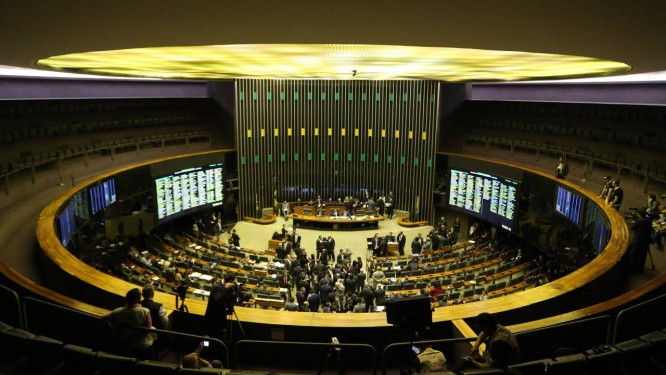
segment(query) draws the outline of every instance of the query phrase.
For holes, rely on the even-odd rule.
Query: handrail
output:
[[[6,317],[5,312],[9,312],[11,310],[15,310],[13,312],[14,318],[13,316],[14,321],[9,321],[1,320],[18,328],[25,329],[24,313],[23,314],[18,294],[13,290],[1,284],[0,285],[0,298],[3,302],[3,310],[6,310],[1,314]],[[8,299],[9,301],[10,298],[13,302],[9,303]]]
[[[650,315],[657,319],[661,318],[663,311],[662,307],[666,304],[666,294],[665,294],[640,303],[627,308],[619,312],[616,319],[613,334],[612,344],[616,344],[619,336],[618,332],[621,332],[625,316],[630,317],[632,313],[643,311],[646,309],[651,308],[654,313]]]
[[[88,155],[94,153],[98,153],[106,150],[111,151],[112,160],[114,160],[115,148],[123,148],[134,147],[138,153],[142,144],[151,144],[155,142],[161,142],[161,146],[164,151],[166,145],[166,141],[185,140],[188,147],[191,138],[198,138],[205,137],[211,140],[211,136],[207,134],[201,134],[197,135],[189,135],[155,139],[156,140],[144,140],[96,147],[82,151],[74,152],[68,155],[62,155],[58,150],[58,156],[29,164],[14,170],[9,171],[0,177],[4,179],[4,186],[6,195],[10,193],[9,186],[9,178],[12,176],[27,170],[31,170],[32,180],[35,184],[36,176],[36,168],[50,164],[57,163],[60,171],[62,161],[66,159],[72,159],[83,156],[85,159],[84,163],[88,167]],[[60,177],[62,184],[62,174]]]
[[[222,340],[213,337],[190,334],[174,331],[152,328],[133,326],[131,327],[123,327],[123,329],[153,333],[157,334],[159,336],[169,336],[199,343],[203,341],[209,341],[211,344],[208,349],[214,348],[214,351],[223,354],[219,357],[224,359],[223,366],[227,367],[229,363],[229,350],[226,344]],[[195,347],[191,350],[194,351]]]
[[[238,340],[231,348],[234,354],[234,366],[238,368],[238,354],[239,352],[238,347],[244,345],[292,346],[296,347],[303,346],[327,347],[333,350],[348,348],[367,349],[372,353],[371,357],[371,363],[372,373],[376,375],[377,357],[377,350],[372,346],[368,344],[344,343],[329,343],[307,342],[277,341],[255,340]]]

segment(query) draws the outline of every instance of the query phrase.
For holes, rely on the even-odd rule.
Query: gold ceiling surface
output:
[[[60,71],[100,75],[170,79],[194,79],[209,80],[242,78],[281,79],[329,79],[400,80],[419,79],[459,82],[512,81],[600,76],[629,71],[631,67],[623,63],[587,57],[524,52],[454,48],[380,45],[326,44],[241,44],[237,45],[220,45],[142,48],[76,53],[40,59],[37,63],[39,67]]]

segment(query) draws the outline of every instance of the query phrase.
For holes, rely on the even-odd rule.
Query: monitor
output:
[[[471,215],[512,232],[516,231],[517,225],[520,181],[514,180],[485,172],[451,168],[450,175],[449,208]]]
[[[103,210],[111,204],[117,201],[115,186],[115,178],[110,178],[112,179],[105,180],[89,187],[90,202],[91,214],[94,215]]]
[[[222,205],[224,196],[223,162],[203,166],[187,168],[155,178],[154,182],[158,223],[168,220],[203,209]]]
[[[583,204],[583,198],[579,195],[568,189],[562,186],[558,186],[556,194],[555,211],[567,218],[577,226],[580,226],[581,222],[581,216]]]
[[[62,245],[66,247],[70,242],[76,230],[75,213],[74,203],[71,199],[57,217],[57,220],[59,228],[60,238]]]

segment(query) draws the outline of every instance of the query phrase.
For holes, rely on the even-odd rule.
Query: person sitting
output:
[[[204,348],[204,342],[201,342],[195,351],[184,356],[181,363],[182,368],[198,369],[203,368],[213,368],[212,364],[208,361],[200,357],[200,355]]]
[[[417,355],[417,359],[418,363],[419,373],[428,373],[435,372],[446,371],[447,367],[446,363],[446,359],[444,355],[441,351],[434,349],[429,345],[419,351]]]
[[[142,307],[140,303],[142,298],[142,292],[137,288],[133,288],[127,292],[125,298],[127,304],[123,307],[117,308],[103,318],[110,322],[115,334],[117,347],[120,348],[121,354],[134,357],[141,359],[153,359],[153,343],[157,336],[153,333],[130,329],[134,327],[153,328],[151,316],[149,309]]]
[[[467,363],[476,368],[487,368],[491,367],[498,368],[507,366],[519,362],[520,358],[520,351],[518,343],[515,337],[511,331],[505,327],[497,323],[492,315],[488,313],[482,313],[477,316],[476,328],[481,331],[472,349],[471,357],[465,357]],[[482,344],[486,344],[486,349],[482,356],[479,355],[479,349]]]

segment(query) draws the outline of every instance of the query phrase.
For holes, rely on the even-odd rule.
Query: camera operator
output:
[[[224,332],[227,326],[228,315],[232,315],[239,289],[235,282],[235,275],[229,274],[224,277],[223,283],[218,283],[216,279],[213,282],[213,288],[210,294],[205,314],[206,333],[212,337],[224,340]]]
[[[629,227],[633,234],[630,245],[630,251],[629,255],[630,263],[630,270],[633,272],[642,273],[651,241],[652,227],[651,219],[644,207],[638,210],[638,217],[630,223]]]

